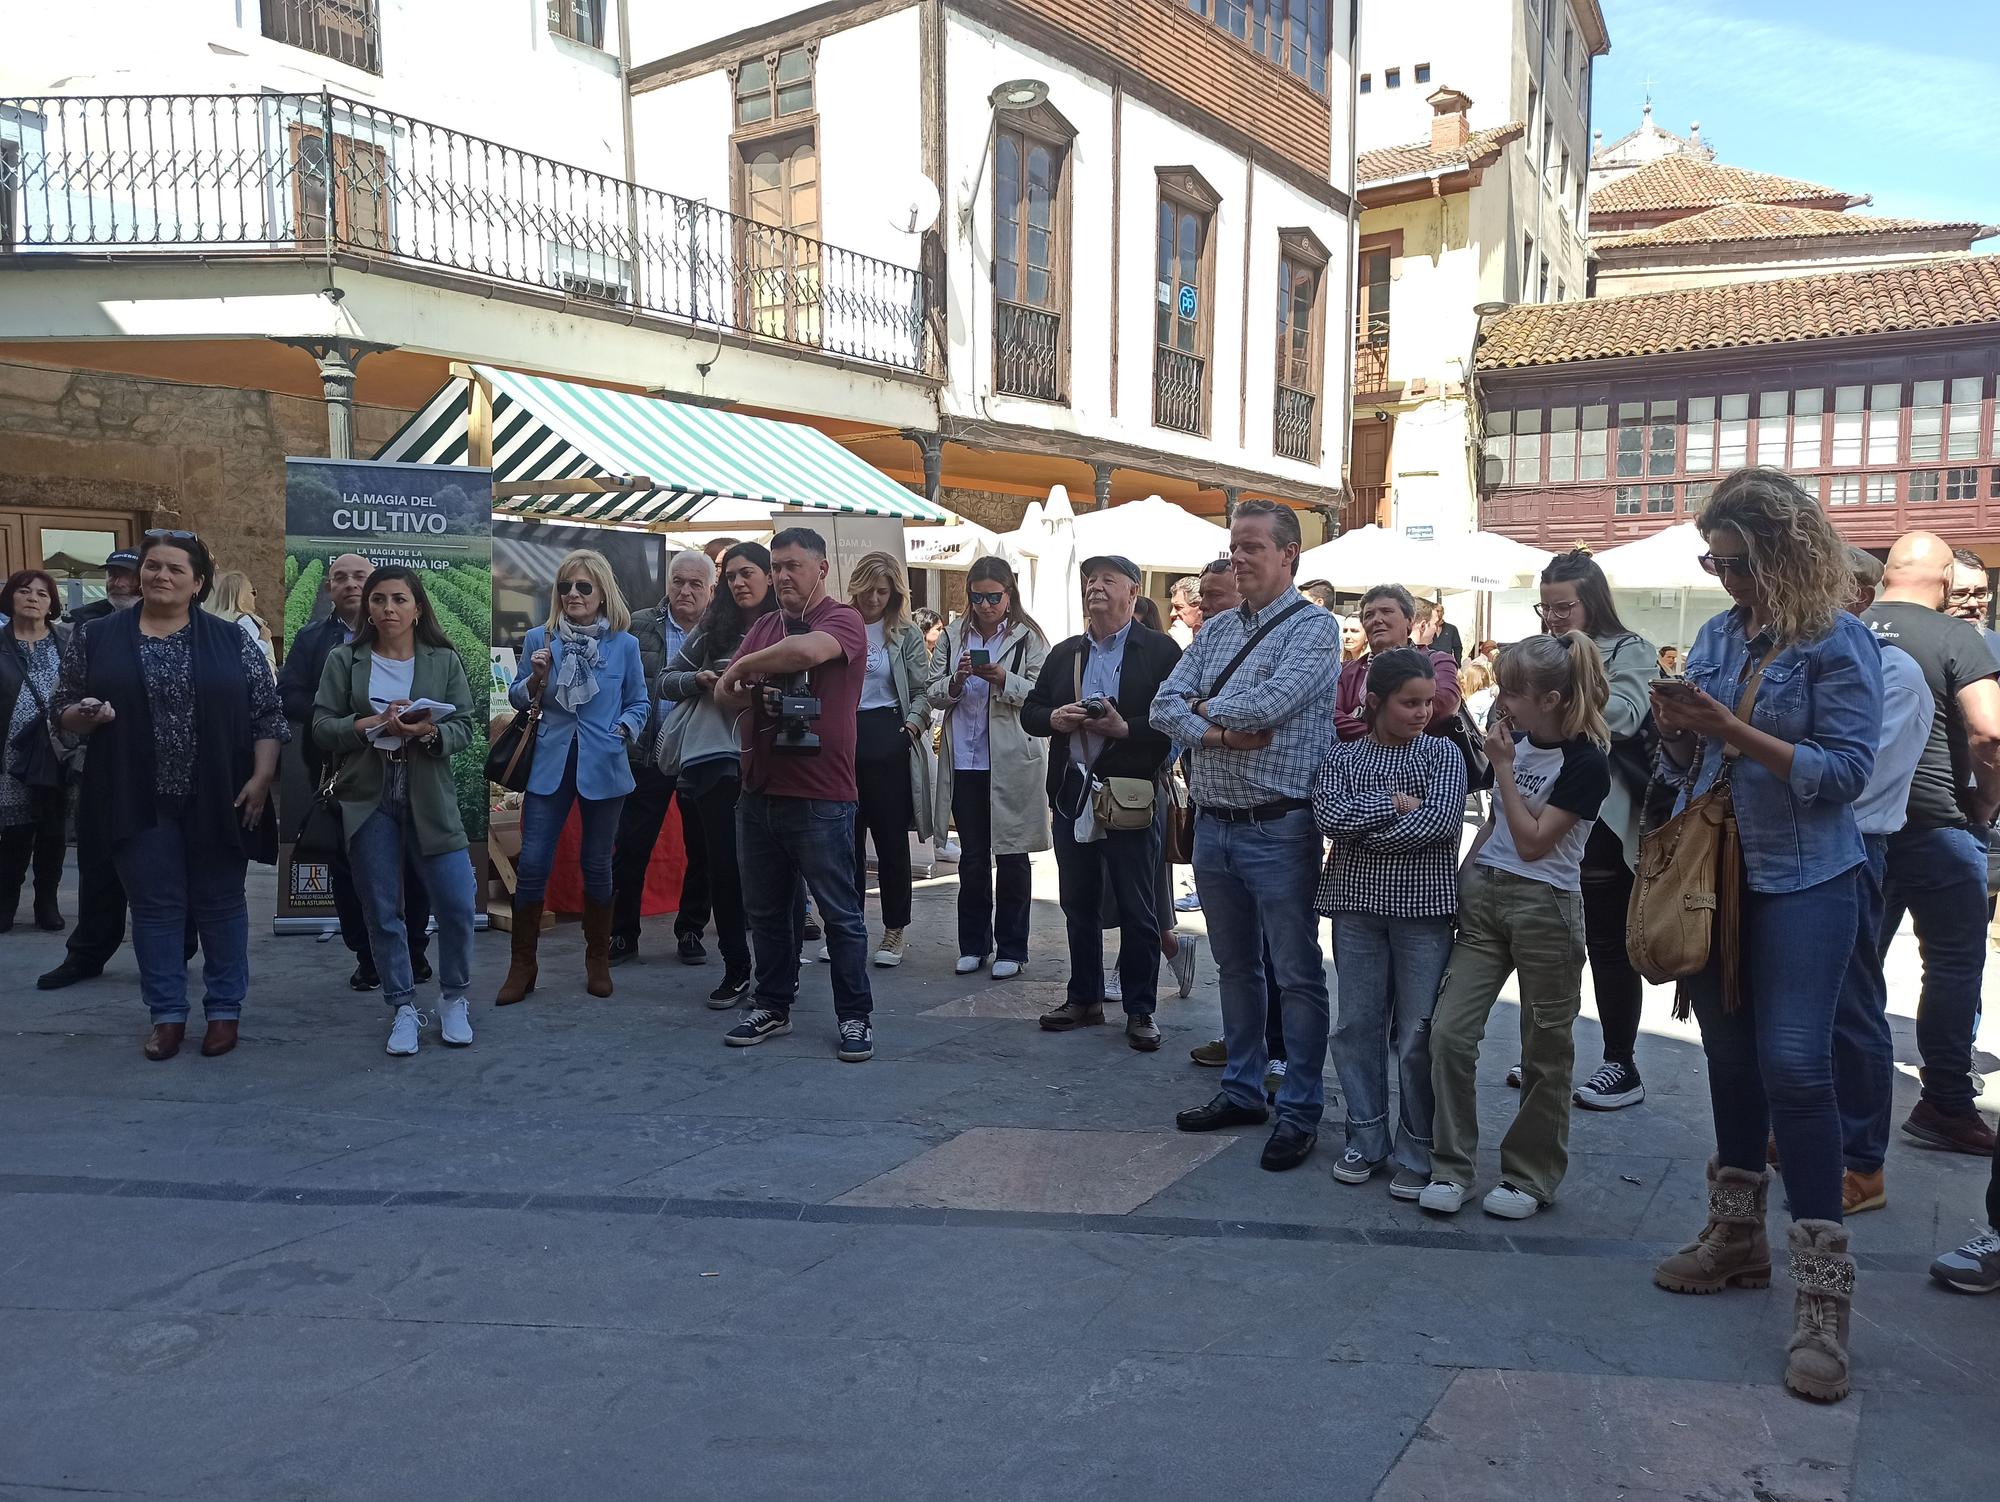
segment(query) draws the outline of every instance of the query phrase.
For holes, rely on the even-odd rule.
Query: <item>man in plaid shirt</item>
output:
[[[1179,744],[1193,747],[1192,799],[1197,809],[1194,872],[1220,974],[1227,1060],[1220,1092],[1209,1104],[1178,1113],[1181,1130],[1206,1131],[1267,1120],[1261,1086],[1266,1067],[1264,954],[1268,947],[1281,993],[1288,1068],[1276,1099],[1278,1122],[1260,1160],[1266,1169],[1282,1171],[1303,1162],[1317,1141],[1330,1008],[1313,902],[1318,885],[1321,843],[1309,804],[1313,780],[1333,738],[1332,706],[1340,658],[1340,622],[1301,597],[1293,583],[1302,541],[1295,513],[1275,502],[1251,501],[1237,506],[1231,529],[1231,561],[1244,603],[1207,624],[1154,698],[1151,723]]]

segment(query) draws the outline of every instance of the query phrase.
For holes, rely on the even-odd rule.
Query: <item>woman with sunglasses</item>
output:
[[[1041,672],[1049,648],[1043,631],[1020,606],[1017,579],[1005,560],[990,556],[975,560],[968,574],[969,611],[947,627],[931,664],[930,703],[944,711],[934,802],[934,825],[940,829],[955,820],[962,849],[958,906],[959,974],[974,973],[997,950],[991,973],[997,980],[1017,975],[1028,958],[1031,900],[1030,853],[1051,848],[1051,832],[1045,786],[1046,741],[1029,736],[1020,723],[1020,711]]]
[[[1603,1065],[1572,1093],[1576,1105],[1608,1112],[1641,1103],[1645,1092],[1634,1059],[1644,987],[1626,952],[1627,917],[1637,861],[1640,807],[1651,772],[1651,749],[1647,735],[1648,685],[1658,668],[1654,644],[1622,625],[1603,570],[1581,547],[1553,558],[1541,574],[1538,614],[1548,635],[1579,631],[1589,636],[1602,658],[1610,691],[1603,713],[1611,739],[1611,785],[1582,856],[1580,873],[1585,939],[1603,1039]],[[1519,1089],[1519,1065],[1508,1076],[1509,1084]]]
[[[573,804],[581,809],[586,989],[594,997],[612,995],[609,953],[613,895],[612,854],[624,798],[636,786],[626,750],[648,721],[649,705],[639,644],[629,630],[630,613],[603,554],[583,548],[568,553],[558,566],[548,623],[528,631],[508,701],[518,710],[541,705],[529,784],[523,804],[509,971],[495,1004],[515,1004],[534,989],[538,973],[537,951],[546,886],[559,836]]]
[[[1866,858],[1853,809],[1872,772],[1884,707],[1880,649],[1865,625],[1845,609],[1854,591],[1847,550],[1814,499],[1780,471],[1747,468],[1730,475],[1715,491],[1696,522],[1710,549],[1700,562],[1719,578],[1736,605],[1704,624],[1688,654],[1686,680],[1654,685],[1650,696],[1666,765],[1676,773],[1682,806],[1728,775],[1740,843],[1740,934],[1734,955],[1724,954],[1719,932],[1708,970],[1681,982],[1702,1033],[1716,1136],[1706,1223],[1694,1241],[1656,1267],[1655,1283],[1673,1292],[1698,1294],[1769,1286],[1772,1260],[1765,1230],[1767,1132],[1775,1137],[1790,1214],[1791,1269],[1797,1288],[1785,1384],[1808,1399],[1836,1401],[1849,1391],[1848,1329],[1855,1268],[1843,1222],[1843,1139],[1831,1065],[1835,1009],[1860,928],[1858,870]]]
[[[290,735],[273,676],[258,644],[239,628],[199,609],[215,578],[211,556],[199,537],[186,531],[147,532],[139,548],[140,605],[94,621],[70,636],[49,710],[54,724],[91,740],[78,803],[108,843],[131,910],[133,947],[152,1026],[143,1051],[155,1062],[172,1058],[182,1045],[188,1013],[185,936],[191,917],[204,958],[204,1057],[223,1055],[235,1047],[248,983],[248,925],[244,891],[248,860],[276,861],[275,821],[266,809],[281,745]]]
[[[714,753],[681,762],[676,779],[679,793],[695,811],[708,852],[711,899],[726,973],[708,999],[710,1009],[723,1010],[737,1005],[748,992],[752,968],[737,851],[736,807],[741,785],[741,764],[733,725],[725,739],[716,743]],[[731,544],[719,559],[720,582],[702,619],[659,676],[659,696],[677,702],[699,697],[713,702],[713,690],[751,625],[761,616],[777,608],[768,550],[758,543]]]

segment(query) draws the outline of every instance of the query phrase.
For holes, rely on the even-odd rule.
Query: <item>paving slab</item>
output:
[[[840,1196],[837,1203],[1060,1213],[1123,1214],[1139,1207],[1163,1188],[1227,1147],[1227,1139],[1179,1133],[1079,1132],[975,1127]]]

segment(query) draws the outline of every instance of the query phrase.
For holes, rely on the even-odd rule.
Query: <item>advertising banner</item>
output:
[[[329,561],[344,553],[359,554],[375,566],[400,565],[419,573],[439,625],[464,662],[475,700],[473,740],[452,760],[460,806],[476,872],[484,872],[489,792],[484,777],[492,670],[491,472],[481,468],[290,457],[287,461],[284,641],[288,657],[300,631],[331,611],[325,580]],[[326,866],[292,861],[291,838],[312,794],[299,753],[301,737],[311,730],[297,725],[283,761],[278,932],[318,931],[331,927],[335,914]]]

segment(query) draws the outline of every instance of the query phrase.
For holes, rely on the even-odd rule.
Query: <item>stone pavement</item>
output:
[[[1779,1383],[1790,1288],[1688,1300],[1652,1288],[1649,1265],[1700,1224],[1708,1116],[1698,1044],[1653,996],[1640,1056],[1650,1096],[1638,1110],[1574,1118],[1571,1171],[1556,1209],[1520,1224],[1467,1211],[1448,1223],[1331,1177],[1339,1107],[1313,1160],[1287,1176],[1257,1169],[1263,1135],[1184,1137],[1171,1116],[1216,1088],[1186,1052],[1218,1031],[1214,972],[1204,952],[1195,996],[1163,1005],[1161,1052],[1131,1053],[1116,1027],[1048,1036],[1029,1020],[1062,990],[1054,872],[1038,862],[1034,960],[1018,982],[954,976],[951,877],[921,885],[907,963],[877,980],[876,1061],[836,1062],[826,966],[808,975],[791,1037],[732,1051],[702,999],[719,970],[680,967],[662,920],[608,1002],[584,998],[576,928],[546,938],[541,989],[519,1008],[492,1009],[505,938],[480,936],[474,1047],[388,1059],[382,1002],[348,992],[343,949],[253,931],[253,999],[235,1055],[147,1063],[129,950],[102,979],[53,995],[31,989],[61,940],[28,930],[0,938],[10,977],[0,1044],[0,1497],[301,1498],[1173,1498],[1868,1499],[1974,1497],[1992,1492],[2000,1303],[1945,1294],[1923,1277],[1929,1256],[1975,1229],[1986,1165],[1894,1144],[1887,1209],[1857,1219],[1856,1394],[1827,1410],[1786,1397]],[[1497,1009],[1481,1069],[1489,1142],[1507,1119],[1516,1010]],[[1898,1050],[1913,1059],[1914,942],[1894,955]],[[251,911],[270,913],[271,875],[257,872]],[[1599,1035],[1586,1017],[1577,1054],[1592,1068]]]

